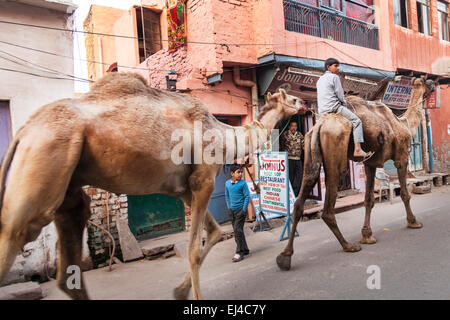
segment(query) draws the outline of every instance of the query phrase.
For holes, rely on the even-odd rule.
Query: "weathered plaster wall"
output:
[[[89,32],[85,34],[86,51],[86,55],[89,61],[87,62],[89,79],[96,80],[105,74],[109,66],[115,62],[117,62],[116,55],[116,42],[114,37],[99,35],[90,33],[114,34],[114,25],[112,22],[116,20],[124,14],[127,10],[124,10],[97,5],[92,5],[84,24],[84,31]]]
[[[41,106],[59,99],[73,97],[74,87],[74,80],[66,80],[50,79],[17,72],[0,70],[0,100],[10,100],[11,119],[13,135],[25,123],[29,116]],[[26,47],[46,51],[65,56],[73,56],[72,33],[54,30],[33,28],[25,26],[1,24],[0,40]],[[13,21],[20,23],[72,29],[72,18],[60,12],[11,2],[0,2],[0,20]],[[49,68],[67,74],[73,74],[73,60],[58,56],[51,55],[6,44],[0,42],[0,49],[19,58],[43,67]],[[45,72],[22,61],[18,64],[0,58],[2,68],[54,77],[62,77],[53,73]],[[11,56],[1,55],[12,60],[17,60]]]
[[[440,109],[433,109],[429,111],[431,120],[433,155],[433,164],[435,172],[450,172],[450,90],[445,86],[441,86],[441,105]]]

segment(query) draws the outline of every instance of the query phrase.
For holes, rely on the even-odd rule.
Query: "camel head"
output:
[[[270,111],[277,111],[272,113],[279,115],[279,120],[285,119],[290,117],[304,110],[302,107],[304,103],[301,99],[291,95],[287,94],[284,89],[279,89],[279,92],[272,94],[269,92],[267,95],[266,105],[262,106],[261,112],[258,118],[259,121]]]
[[[413,78],[411,81],[412,84],[414,89],[421,93],[421,96],[425,99],[435,90],[436,86],[436,82],[430,79],[426,80],[424,76],[419,77],[421,78]]]

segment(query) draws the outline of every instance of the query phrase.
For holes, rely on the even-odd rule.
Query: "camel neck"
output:
[[[407,110],[403,116],[399,119],[406,121],[409,131],[413,137],[417,133],[418,127],[422,119],[422,114],[423,106],[422,108],[423,100],[423,95],[424,91],[420,89],[416,89],[414,88],[411,94],[410,102]]]
[[[226,141],[225,148],[228,149],[224,153],[227,162],[230,162],[236,159],[245,157],[259,149],[262,145],[269,138],[272,127],[268,127],[266,121],[265,123],[263,118],[261,121],[255,120],[250,123],[243,126],[231,126],[223,124],[222,127],[226,134]]]

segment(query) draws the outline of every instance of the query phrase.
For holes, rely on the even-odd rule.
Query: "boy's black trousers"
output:
[[[248,254],[249,250],[247,245],[243,228],[246,216],[246,213],[241,209],[236,210],[228,209],[229,216],[232,223],[233,228],[234,232],[234,236],[236,243],[237,247],[236,249],[236,253],[241,255]]]

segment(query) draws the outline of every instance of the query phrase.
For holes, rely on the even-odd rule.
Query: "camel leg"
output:
[[[334,213],[334,208],[337,196],[338,184],[339,178],[339,174],[336,170],[334,176],[330,171],[326,176],[326,193],[324,207],[323,211],[322,218],[336,237],[342,246],[345,252],[356,252],[361,250],[360,246],[356,244],[352,244],[347,242],[341,233],[337,225]]]
[[[218,243],[221,238],[222,233],[218,224],[209,211],[207,211],[205,219],[205,228],[207,232],[207,238],[204,246],[202,252],[200,259],[200,266],[201,266],[205,258],[213,246]],[[182,283],[174,289],[174,297],[178,300],[186,300],[188,296],[192,284],[191,277],[191,273],[187,272],[184,279]]]
[[[35,198],[33,192],[39,193],[39,189],[37,188],[31,191],[25,189],[23,193],[13,193],[9,190],[2,207],[0,219],[1,223],[0,238],[0,284],[4,281],[20,250],[27,243],[35,240],[39,235],[43,227],[52,221],[52,217],[51,213],[53,210],[44,204],[43,206],[39,206],[37,202],[30,200]]]
[[[187,254],[190,266],[190,274],[193,291],[193,299],[202,299],[199,282],[199,270],[203,254],[201,239],[202,241],[202,233],[205,220],[207,213],[207,207],[212,193],[214,189],[215,175],[216,170],[214,170],[210,167],[204,166],[197,169],[189,178],[189,184],[192,195],[191,202],[191,228],[189,238]],[[176,298],[178,293],[182,296],[179,297],[182,298],[186,287],[177,288],[175,292]]]
[[[20,138],[12,161],[9,168],[8,179],[0,214],[1,223],[0,238],[0,283],[4,280],[19,250],[27,243],[36,239],[44,226],[50,223],[54,218],[54,212],[62,203],[73,172],[77,164],[83,143],[82,133],[73,128],[68,125],[65,131],[67,135],[66,139],[60,138],[47,128],[42,128],[37,137],[33,135]]]
[[[401,198],[404,204],[406,210],[407,216],[407,227],[410,228],[415,229],[422,228],[422,223],[418,222],[416,218],[412,212],[410,205],[410,199],[411,197],[407,189],[406,179],[407,171],[407,165],[401,165],[397,166],[398,176],[401,188]]]
[[[82,256],[82,242],[83,232],[90,214],[89,205],[90,199],[80,188],[68,191],[61,207],[56,211],[55,218],[55,223],[58,234],[58,255],[57,278],[58,287],[72,299],[81,300],[85,300],[89,299],[83,280],[82,273],[79,273],[80,277],[79,282],[80,286],[72,288],[73,283],[68,283],[68,278],[71,277],[73,271],[68,268],[72,266],[80,268]]]
[[[299,194],[300,195],[296,200],[294,204],[293,216],[293,222],[292,231],[290,234],[288,242],[284,250],[277,256],[276,261],[279,268],[286,271],[290,269],[291,265],[291,257],[294,253],[293,246],[295,235],[295,231],[300,220],[304,213],[304,204],[307,197],[310,193],[317,181],[319,175],[311,177],[304,177],[301,188]],[[320,173],[320,171],[317,172]]]
[[[17,238],[18,235],[15,230],[8,229],[3,226],[0,236],[0,285],[2,284],[14,262],[16,257],[19,252],[21,247],[25,244],[23,237]]]
[[[375,202],[374,197],[374,184],[375,174],[376,168],[365,165],[366,182],[365,205],[365,217],[364,224],[362,230],[362,235],[360,239],[360,243],[365,244],[372,244],[376,243],[376,239],[373,237],[372,232],[370,225],[370,220],[371,212]],[[381,192],[380,195],[381,198]]]

